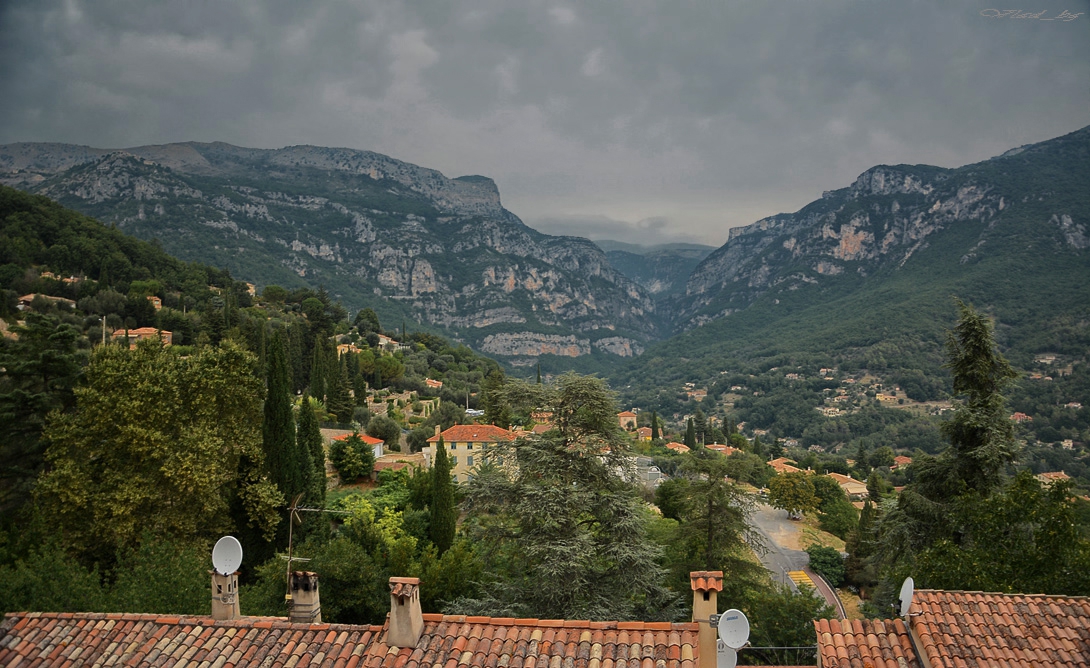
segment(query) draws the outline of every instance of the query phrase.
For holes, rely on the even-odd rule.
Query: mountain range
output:
[[[351,309],[373,306],[388,326],[408,320],[424,323],[514,364],[529,364],[542,353],[568,357],[583,355],[632,356],[658,335],[651,294],[611,266],[601,248],[582,238],[541,235],[503,208],[495,182],[479,175],[450,179],[438,172],[367,151],[306,146],[269,150],[243,148],[221,143],[185,143],[111,150],[61,144],[13,144],[0,147],[1,182],[44,195],[141,238],[158,240],[166,250],[181,258],[229,268],[235,276],[261,285],[322,286]]]
[[[176,256],[229,268],[235,276],[260,284],[322,285],[351,308],[372,306],[389,326],[401,319],[421,322],[515,366],[541,361],[557,370],[577,358],[623,382],[652,374],[659,379],[708,375],[743,360],[806,352],[874,360],[887,355],[903,365],[941,362],[943,330],[951,324],[955,296],[986,310],[1001,322],[1000,340],[1017,351],[1076,348],[1085,342],[1090,309],[1090,127],[1062,137],[1012,150],[994,158],[955,169],[923,165],[880,165],[867,170],[849,186],[831,191],[794,213],[779,214],[730,231],[728,241],[718,249],[688,244],[651,247],[540,234],[502,206],[495,182],[481,175],[455,178],[371,152],[306,146],[269,150],[218,144],[189,143],[110,150],[60,144],[0,145],[0,182],[44,195],[142,238],[154,238]]]

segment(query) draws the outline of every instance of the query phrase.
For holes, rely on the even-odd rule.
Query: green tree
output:
[[[834,588],[840,587],[844,580],[845,574],[844,559],[838,551],[830,547],[825,547],[817,544],[813,544],[805,549],[809,556],[809,565],[812,570],[826,579]]]
[[[399,424],[387,416],[381,415],[375,415],[370,421],[367,427],[367,431],[368,435],[381,439],[389,450],[400,451],[400,446],[401,428]]]
[[[549,618],[616,619],[672,619],[678,600],[663,584],[665,574],[658,564],[659,548],[647,540],[646,517],[634,486],[617,473],[630,472],[629,439],[617,423],[615,398],[601,379],[566,374],[547,386],[508,380],[503,391],[514,412],[541,409],[553,411],[555,430],[495,445],[486,452],[486,463],[467,487],[466,506],[480,532],[475,538],[489,557],[490,582],[478,599],[460,599],[453,609]]]
[[[441,435],[436,447],[433,468],[431,476],[432,488],[430,506],[430,536],[440,555],[444,554],[453,544],[458,514],[450,471],[450,464]]]
[[[774,477],[769,482],[769,501],[770,505],[787,511],[790,517],[799,517],[806,512],[816,509],[817,499],[810,476],[803,471],[780,474]]]
[[[696,447],[697,441],[695,425],[693,418],[689,418],[686,425],[686,429],[683,442],[686,446],[692,449]]]
[[[215,538],[238,527],[229,509],[236,498],[243,509],[240,521],[251,524],[270,538],[279,520],[276,509],[284,500],[274,484],[263,479],[264,461],[260,431],[262,386],[255,374],[255,357],[233,344],[203,348],[186,359],[154,342],[143,342],[132,351],[107,345],[95,350],[86,371],[86,383],[76,389],[76,410],[70,414],[53,414],[46,425],[48,471],[41,477],[35,497],[67,546],[90,559],[109,564],[121,550],[134,546],[144,529],[162,537],[184,541]]]
[[[845,550],[849,553],[845,563],[846,577],[848,582],[864,590],[874,586],[878,581],[877,573],[873,558],[875,547],[875,526],[877,520],[875,506],[867,499],[861,512],[855,529],[851,532],[846,540]]]
[[[661,438],[659,427],[659,423],[656,411],[652,411],[651,424],[650,426],[651,430],[651,436],[652,442]]]
[[[355,406],[349,391],[350,387],[346,360],[342,359],[335,367],[328,384],[327,410],[335,415],[338,422],[344,424],[351,422]]]
[[[507,429],[511,426],[511,408],[502,401],[502,390],[505,380],[503,370],[496,369],[489,373],[482,383],[482,408],[485,412],[484,417],[485,422]]]
[[[345,437],[334,440],[331,445],[330,452],[330,461],[340,477],[343,483],[353,483],[359,478],[370,474],[374,467],[375,462],[373,448],[364,442],[356,432]]]
[[[294,421],[291,404],[290,381],[283,338],[278,332],[274,337],[269,352],[266,373],[267,390],[264,405],[264,418],[262,424],[262,439],[266,467],[270,478],[287,501],[299,494],[305,492],[313,466],[307,451],[302,451],[297,447]]]
[[[689,480],[678,532],[678,536],[684,547],[686,558],[679,563],[675,562],[674,583],[686,583],[692,570],[721,570],[732,574],[724,597],[737,596],[758,586],[766,574],[762,566],[751,560],[750,545],[763,546],[762,539],[746,519],[753,508],[752,498],[737,485],[727,481],[728,459],[720,456],[697,457],[689,455],[682,468]]]
[[[321,507],[325,506],[327,488],[326,469],[326,457],[318,421],[309,396],[304,394],[300,402],[296,433],[297,439],[297,450],[304,453],[308,453],[310,465],[309,485],[304,497],[306,505]]]
[[[85,355],[77,350],[78,330],[49,316],[29,312],[23,325],[12,327],[15,339],[0,338],[0,511],[9,512],[27,500],[35,480],[43,469],[45,448],[41,434],[47,415],[53,410],[70,411],[76,403],[73,389],[82,372]]]

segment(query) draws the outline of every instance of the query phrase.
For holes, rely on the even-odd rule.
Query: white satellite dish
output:
[[[718,623],[718,636],[725,643],[727,647],[736,650],[744,647],[748,640],[750,627],[747,617],[739,610],[735,609],[730,609],[720,615]]]
[[[900,616],[905,617],[908,615],[913,601],[914,589],[914,582],[912,577],[907,577],[904,582],[901,588],[899,598],[901,604],[900,609]]]
[[[214,570],[222,575],[230,575],[236,572],[241,563],[243,554],[241,545],[237,539],[232,536],[225,536],[218,540],[213,550],[212,557]]]
[[[717,668],[736,668],[738,658],[736,650],[730,647],[721,639],[717,641]]]

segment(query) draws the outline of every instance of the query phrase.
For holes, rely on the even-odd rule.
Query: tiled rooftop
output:
[[[500,618],[425,614],[423,635],[416,648],[388,648],[382,635],[369,652],[364,665],[371,667],[416,668],[422,666],[474,666],[518,668],[541,668],[555,666],[586,666],[590,668],[629,668],[639,666],[676,666],[680,668],[694,668],[698,641],[697,623],[603,622]]]
[[[591,668],[627,668],[649,666],[696,668],[698,628],[696,623],[603,622],[452,616],[425,613],[423,634],[415,648],[387,647],[384,627],[331,624],[292,624],[283,619],[250,617],[228,622],[202,617],[89,613],[10,613],[0,626],[0,667],[131,665],[152,666],[271,666],[351,668],[355,666],[413,668],[420,666],[477,666],[517,668],[584,666]]]
[[[932,666],[1090,666],[1090,598],[1079,597],[926,590],[918,590],[914,597],[911,613],[918,613],[912,620],[913,629],[919,636],[920,651],[926,654]]]
[[[868,621],[820,620],[815,622],[822,668],[863,668],[868,665],[878,668],[901,667],[898,657],[903,657],[906,666],[929,666],[933,668],[971,668],[996,666],[1002,668],[1058,668],[1090,665],[1090,599],[1082,597],[927,590],[916,590],[909,614],[910,634],[903,620]]]
[[[248,665],[349,668],[359,664],[383,627],[333,624],[293,624],[278,618],[245,618],[233,621],[215,621],[210,618],[144,614],[69,613],[9,613],[0,624],[0,666],[15,668],[116,665],[163,666],[185,665],[234,667]]]
[[[494,425],[487,425],[472,424],[468,425],[455,425],[440,434],[447,445],[456,442],[490,442],[511,441],[515,438],[512,432]],[[426,441],[432,443],[439,441],[439,436],[432,436]]]
[[[873,668],[921,668],[912,646],[908,630],[903,620],[853,620],[823,619],[815,621],[820,653],[820,667],[825,668],[862,668],[866,666]]]

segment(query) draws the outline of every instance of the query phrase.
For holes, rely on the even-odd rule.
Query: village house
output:
[[[894,457],[894,463],[893,470],[898,470],[906,467],[912,464],[913,458],[901,455],[899,455]]]
[[[350,353],[356,354],[361,352],[361,349],[355,345],[351,343],[342,343],[337,345],[336,350],[339,357],[345,354]]]
[[[711,443],[704,446],[707,449],[715,451],[727,457],[728,457],[736,453],[743,452],[741,449],[728,445],[716,443]]]
[[[652,441],[652,429],[649,427],[640,427],[636,429],[636,436],[637,440],[642,441]]]
[[[443,382],[429,378],[425,378],[424,382],[426,387],[437,390],[441,390],[443,386]]]
[[[162,300],[157,296],[152,295],[146,298],[152,305],[154,309],[158,311],[162,309]]]
[[[1036,475],[1035,478],[1045,486],[1048,487],[1060,481],[1070,480],[1071,476],[1062,471],[1044,472]]]
[[[161,340],[164,346],[168,346],[172,345],[172,331],[160,330],[153,327],[143,327],[129,330],[123,329],[115,330],[112,335],[114,341],[124,340],[127,335],[130,349],[135,348],[138,342],[144,340]]]
[[[793,465],[795,462],[789,459],[781,457],[768,462],[769,467],[770,466],[779,474],[798,472],[802,470]]]
[[[689,447],[681,443],[675,442],[669,442],[664,445],[666,448],[679,453],[686,453],[690,451]]]
[[[482,462],[482,456],[486,449],[498,443],[512,442],[517,437],[513,432],[494,425],[468,424],[470,425],[455,425],[441,433],[437,424],[435,435],[427,439],[428,444],[425,462],[428,467],[433,466],[435,452],[441,437],[451,465],[451,472],[459,482],[468,482],[476,466]]]
[[[637,414],[631,411],[621,411],[617,416],[620,427],[629,431],[635,430],[637,425]]]
[[[869,494],[865,482],[859,481],[849,476],[833,472],[826,474],[838,483],[849,499],[855,500],[864,498]]]
[[[1022,412],[1016,412],[1011,415],[1009,419],[1014,422],[1019,423],[1032,422],[1034,418]]]
[[[29,309],[36,297],[40,297],[49,301],[55,305],[59,305],[71,308],[75,308],[76,304],[74,300],[37,293],[32,293],[18,297],[16,308],[21,311]]]
[[[359,433],[355,431],[349,430],[322,429],[323,436],[327,438],[329,443],[345,440],[353,434],[357,434],[360,439],[366,444],[371,446],[374,458],[377,461],[384,456],[384,442],[380,439],[371,436],[365,433]]]

